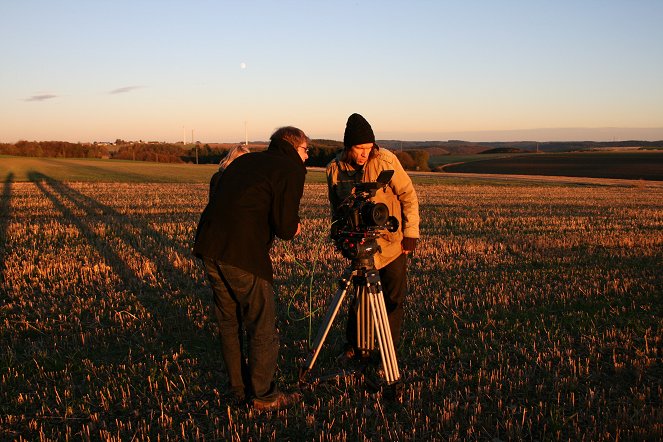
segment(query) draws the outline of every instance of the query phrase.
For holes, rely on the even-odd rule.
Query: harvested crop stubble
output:
[[[366,391],[362,382],[350,376],[305,389],[303,404],[274,414],[257,414],[245,408],[228,408],[224,391],[226,381],[210,308],[210,292],[200,265],[190,254],[196,224],[207,199],[207,184],[171,184],[67,183],[36,175],[34,183],[11,183],[0,197],[0,294],[0,439],[207,439],[211,440],[284,439],[337,440],[377,439],[388,440],[547,439],[582,440],[655,439],[663,433],[662,336],[663,190],[655,188],[553,185],[418,185],[422,223],[417,253],[410,259],[409,296],[399,360],[406,382],[402,404]],[[293,383],[345,267],[348,263],[333,248],[329,236],[329,213],[325,184],[307,184],[301,210],[303,230],[294,242],[276,241],[273,249],[281,339],[279,382]],[[314,369],[319,373],[335,371],[334,357],[341,348],[345,313],[340,313]]]

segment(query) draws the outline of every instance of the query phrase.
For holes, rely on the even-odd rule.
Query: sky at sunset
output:
[[[131,140],[225,142],[266,140],[277,127],[294,124],[313,138],[342,140],[345,123],[350,113],[359,112],[371,123],[378,139],[497,141],[532,140],[663,140],[663,0],[452,1],[315,1],[48,0],[0,0],[0,142],[61,140],[75,142]]]

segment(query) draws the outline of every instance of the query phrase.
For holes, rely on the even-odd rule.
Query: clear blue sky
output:
[[[341,140],[346,119],[353,111],[363,114],[371,123],[378,139],[427,140],[586,140],[663,139],[663,0],[451,1],[344,1],[328,0],[290,1],[0,0],[0,142],[27,140],[101,141],[132,140],[180,141],[185,137],[205,142],[236,142],[244,139],[246,127],[250,140],[266,140],[278,126],[295,125],[312,137]]]

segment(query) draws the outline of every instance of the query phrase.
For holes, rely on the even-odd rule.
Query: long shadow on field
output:
[[[122,214],[112,207],[104,204],[68,186],[62,182],[38,173],[29,175],[31,180],[44,181],[59,194],[68,199],[79,208],[85,210],[90,216],[102,218],[107,224],[114,227],[123,239],[127,240],[136,251],[156,261],[159,273],[165,273],[174,280],[165,282],[175,282],[179,285],[190,280],[189,276],[173,266],[165,257],[163,252],[167,248],[187,257],[191,255],[191,249],[175,241],[151,227],[147,221]],[[130,227],[135,228],[138,232],[131,231]]]
[[[7,234],[7,230],[11,213],[11,190],[14,179],[14,175],[11,171],[7,176],[5,180],[2,195],[0,195],[0,284],[4,284],[6,265],[6,259],[8,245]],[[0,300],[1,304],[6,302],[6,292]]]
[[[122,280],[119,288],[131,291],[154,318],[154,327],[160,335],[155,339],[163,341],[156,348],[176,347],[180,344],[192,341],[210,341],[209,333],[197,326],[188,318],[186,310],[175,305],[169,297],[180,292],[178,284],[183,285],[185,290],[196,290],[191,276],[174,267],[167,259],[164,252],[166,247],[189,253],[185,248],[151,228],[147,223],[120,213],[111,207],[104,205],[60,182],[40,173],[30,173],[29,177],[62,214],[65,219],[75,225],[108,265],[112,267]],[[156,263],[157,269],[150,277],[143,276],[130,266],[109,241],[114,238],[127,243],[133,251]],[[109,227],[111,238],[103,237],[93,231],[86,219],[101,221]],[[70,207],[85,211],[85,216],[75,213]]]

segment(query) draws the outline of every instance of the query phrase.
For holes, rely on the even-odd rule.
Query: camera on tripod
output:
[[[360,260],[369,258],[380,250],[377,241],[381,230],[392,232],[398,231],[399,223],[396,217],[390,215],[386,204],[369,200],[374,197],[379,189],[387,185],[394,174],[394,170],[386,170],[380,173],[375,182],[366,182],[357,184],[350,195],[341,203],[336,212],[331,234],[337,248],[347,259]]]
[[[362,355],[369,355],[374,348],[375,339],[378,343],[385,380],[388,385],[395,385],[401,379],[391,333],[379,272],[375,267],[372,256],[380,250],[377,239],[385,229],[391,232],[398,231],[399,223],[395,216],[390,216],[388,206],[382,203],[370,201],[379,189],[388,184],[395,172],[391,169],[380,173],[376,181],[356,184],[351,195],[341,203],[335,214],[335,220],[332,226],[332,238],[343,256],[352,260],[339,280],[339,287],[320,327],[311,353],[304,366],[300,368],[300,382],[304,381],[308,372],[312,369],[335,318],[348,291],[353,294],[353,308],[357,308],[357,346]]]

